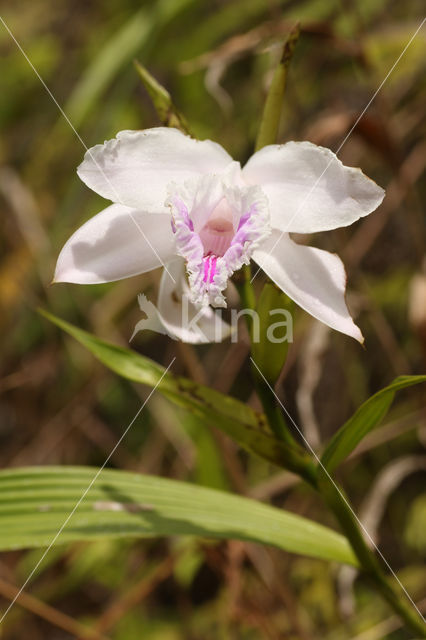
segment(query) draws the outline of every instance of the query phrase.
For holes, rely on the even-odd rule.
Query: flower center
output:
[[[204,176],[195,183],[186,183],[182,188],[171,183],[167,202],[172,214],[172,228],[176,238],[177,253],[185,258],[189,286],[193,303],[203,305],[226,306],[224,292],[229,277],[244,264],[248,263],[251,255],[258,244],[270,231],[268,206],[265,197],[258,187],[227,184],[221,176]]]
[[[203,281],[207,283],[211,283],[216,273],[216,268],[217,258],[224,255],[231,245],[234,234],[234,230],[232,222],[232,212],[225,198],[223,198],[213,210],[207,222],[198,234],[203,246],[203,262],[204,266]]]

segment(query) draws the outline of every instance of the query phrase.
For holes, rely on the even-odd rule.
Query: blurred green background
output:
[[[140,314],[135,297],[142,291],[155,301],[160,272],[155,272],[106,286],[57,285],[49,288],[58,252],[71,233],[106,204],[78,180],[75,170],[87,148],[114,136],[118,130],[153,127],[160,124],[131,62],[137,57],[169,91],[197,137],[215,139],[242,163],[251,155],[267,87],[284,38],[298,19],[302,30],[289,73],[279,141],[307,139],[336,150],[422,21],[422,1],[363,0],[236,0],[82,1],[24,0],[19,3],[2,0],[0,14],[51,92],[51,97],[4,26],[0,23],[0,205],[3,223],[0,234],[0,463],[2,467],[58,464],[101,465],[149,392],[116,377],[34,311],[38,305],[117,344],[127,344]],[[83,637],[74,623],[88,623],[96,632],[93,638],[164,640],[230,638],[400,640],[410,637],[366,583],[346,569],[249,544],[170,539],[155,541],[107,541],[54,548],[28,588],[31,598],[13,607],[0,634],[6,640],[58,640]],[[349,228],[299,239],[340,254],[348,270],[348,303],[366,339],[366,350],[348,337],[330,331],[298,309],[295,314],[295,339],[276,391],[315,449],[345,421],[359,404],[397,375],[423,373],[426,359],[426,286],[422,208],[425,192],[426,132],[424,119],[426,31],[423,27],[338,155],[345,164],[358,166],[388,191],[380,210]],[[368,437],[339,474],[356,510],[415,600],[425,609],[426,580],[422,566],[426,549],[425,428],[424,391],[421,386],[402,392],[383,426]],[[297,485],[293,477],[243,453],[227,439],[155,395],[110,461],[112,467],[174,477],[255,497],[335,527],[315,495]],[[173,370],[259,406],[249,378],[247,340],[194,348],[148,332],[137,335],[132,347],[166,366],[175,354]],[[39,558],[41,551],[3,553],[0,557],[0,605],[4,608]],[[62,117],[52,95],[65,112],[78,133]]]

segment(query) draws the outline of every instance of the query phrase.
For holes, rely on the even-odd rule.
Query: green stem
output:
[[[302,477],[307,483],[316,488],[317,482],[317,473],[316,466],[313,460],[293,437],[287,424],[284,419],[281,408],[275,403],[275,395],[259,374],[258,370],[252,364],[252,372],[256,390],[262,405],[269,424],[276,437],[287,445],[288,458],[284,461],[286,468]]]
[[[288,469],[300,475],[309,483],[315,485],[316,477],[316,470],[313,462],[300,445],[293,437],[279,407],[276,403],[274,393],[259,373],[252,361],[252,373],[256,390],[262,405],[269,424],[276,437],[288,446],[288,456],[284,463]],[[243,307],[247,309],[255,310],[256,304],[256,299],[253,287],[251,283],[251,270],[250,265],[244,265],[234,280],[240,296]],[[247,326],[250,336],[251,343],[253,343],[253,318],[249,315],[245,315]]]
[[[393,585],[384,572],[378,558],[367,545],[358,520],[342,490],[323,467],[317,465],[312,456],[308,455],[293,438],[284,420],[272,389],[265,382],[254,365],[253,368],[255,386],[269,423],[276,437],[287,445],[288,457],[283,463],[286,468],[296,473],[319,493],[335,516],[352,547],[358,559],[360,567],[376,589],[418,638],[426,638],[426,625],[422,617],[408,600],[407,596],[399,586]]]
[[[320,470],[318,474],[317,489],[335,515],[343,531],[351,544],[363,570],[376,589],[418,638],[426,638],[426,625],[423,619],[408,600],[406,595],[400,587],[396,588],[386,576],[377,557],[367,545],[358,522],[343,492],[332,479],[329,475]]]
[[[329,475],[315,465],[311,457],[307,455],[307,459],[302,458],[298,469],[293,469],[320,494],[338,521],[343,532],[349,541],[359,561],[360,567],[374,587],[401,618],[409,629],[419,638],[426,638],[426,625],[422,617],[408,600],[407,596],[400,587],[393,584],[383,571],[380,561],[367,544],[358,521],[343,491]],[[280,437],[281,429],[274,421],[270,408],[269,399],[267,399],[264,408],[276,436]],[[261,393],[260,397],[263,403],[265,399]],[[287,442],[285,438],[280,439]]]
[[[376,589],[418,638],[426,638],[426,625],[422,617],[408,600],[406,595],[401,588],[393,585],[384,572],[378,558],[367,545],[358,520],[342,490],[323,468],[317,466],[313,458],[304,451],[293,438],[284,421],[272,390],[263,381],[257,370],[253,367],[256,389],[271,427],[276,437],[286,444],[288,448],[289,458],[283,466],[296,473],[319,493],[335,516],[358,558],[360,567]]]
[[[288,68],[293,55],[294,50],[300,34],[300,25],[296,24],[291,31],[284,45],[281,58],[275,70],[271,85],[268,92],[255,145],[255,152],[267,145],[274,144],[277,138],[287,77]]]
[[[292,446],[296,446],[300,451],[304,451],[293,438],[284,419],[281,411],[275,401],[275,397],[273,393],[269,388],[262,378],[254,365],[252,365],[252,373],[255,385],[256,391],[260,399],[266,416],[267,416],[270,427],[277,437],[279,439]]]
[[[403,619],[406,624],[418,638],[426,638],[426,624],[420,613],[416,611],[411,603],[407,600],[407,595],[400,590],[397,591],[384,574],[380,573],[370,577],[373,583],[395,612]]]
[[[256,306],[256,298],[251,281],[251,269],[250,264],[243,266],[241,270],[234,275],[234,283],[238,291],[242,305],[246,309],[255,310]],[[246,313],[245,318],[247,326],[251,343],[253,340],[253,318]]]
[[[234,275],[234,282],[237,288],[243,307],[254,311],[256,307],[256,298],[251,281],[251,269],[250,264],[243,266],[241,270]],[[246,322],[250,337],[250,341],[252,342],[253,320],[251,316],[246,314],[245,316]]]

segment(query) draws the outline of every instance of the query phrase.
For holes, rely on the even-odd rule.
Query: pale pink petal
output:
[[[77,170],[79,176],[90,188],[109,200],[146,211],[156,213],[166,211],[164,205],[167,195],[167,185],[171,182],[181,182],[200,175],[211,173],[220,173],[233,161],[230,155],[218,144],[208,140],[198,141],[173,128],[160,127],[139,131],[120,131],[116,138],[95,146],[86,152],[84,160]]]
[[[317,146],[309,142],[288,142],[288,144],[267,146],[254,154],[243,169],[243,179],[250,184],[260,184],[269,201],[272,227],[287,232],[311,233],[347,226],[376,209],[383,200],[384,190],[362,173],[361,169],[344,166],[331,150]]]
[[[354,323],[346,306],[345,295],[346,276],[343,264],[338,256],[316,248],[298,245],[291,240],[288,235],[275,230],[253,254],[253,258],[268,276],[291,298],[301,307],[313,316],[332,328],[351,336],[362,343],[364,339],[359,329]]]
[[[123,206],[119,204],[113,204],[86,222],[71,236],[60,253],[55,270],[54,282],[70,282],[82,284],[94,284],[118,280],[146,272],[161,266],[175,254],[175,243],[170,221],[170,215],[148,213]]]

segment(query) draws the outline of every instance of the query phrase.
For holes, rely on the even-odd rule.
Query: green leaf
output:
[[[106,366],[123,378],[153,387],[158,384],[157,390],[174,403],[192,412],[206,423],[222,430],[247,450],[275,464],[296,471],[300,462],[297,455],[289,446],[276,439],[272,434],[264,415],[256,412],[243,403],[231,397],[182,377],[177,377],[169,372],[164,376],[164,368],[155,362],[135,352],[104,341],[62,320],[43,310],[39,310],[41,314],[75,338]]]
[[[0,472],[0,550],[7,550],[48,546],[91,483],[92,485],[58,537],[54,544],[75,541],[124,537],[145,537],[182,535],[245,540],[271,545],[290,552],[356,565],[356,559],[346,539],[338,533],[307,519],[250,499],[178,481],[115,470],[102,470],[94,483],[97,469],[88,467],[51,466],[5,470]]]
[[[330,441],[323,454],[321,461],[328,472],[332,472],[354,449],[365,436],[381,422],[391,405],[396,391],[419,383],[426,382],[426,375],[419,375],[417,376],[401,376],[396,378],[392,383],[375,394],[359,407],[355,413],[339,430]]]
[[[271,85],[269,89],[264,108],[255,147],[256,152],[267,145],[276,143],[282,109],[282,106],[286,83],[288,68],[294,52],[294,50],[300,34],[300,25],[296,24],[291,31],[284,45],[282,55],[274,74]]]
[[[74,87],[64,109],[74,126],[78,129],[84,120],[88,112],[93,109],[100,97],[111,82],[125,65],[145,43],[155,24],[155,16],[143,9],[135,13],[122,25],[116,31],[98,50],[84,73]]]
[[[159,118],[163,125],[177,128],[186,134],[189,134],[189,129],[184,117],[175,106],[169,93],[148,71],[139,61],[134,60],[134,65],[138,74],[142,81],[150,97],[157,112]]]

